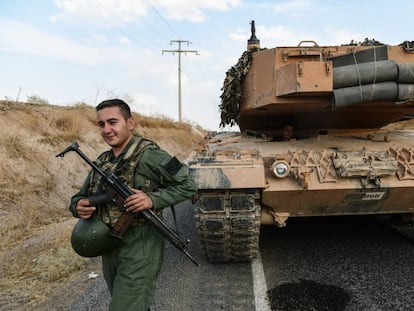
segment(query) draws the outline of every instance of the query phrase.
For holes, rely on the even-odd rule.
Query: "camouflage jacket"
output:
[[[160,210],[164,208],[186,200],[192,197],[196,191],[196,184],[187,174],[186,170],[179,161],[160,148],[155,143],[138,136],[134,136],[120,155],[116,158],[111,150],[104,152],[97,158],[96,163],[104,172],[116,171],[124,180],[130,188],[140,189],[146,192],[152,200],[154,210]],[[98,175],[94,171],[90,171],[80,191],[72,197],[69,209],[75,217],[78,217],[76,210],[76,204],[81,199],[97,193],[106,191],[105,186]],[[105,204],[107,205],[98,207],[98,213],[104,222],[110,225],[114,224],[122,212],[113,204]]]

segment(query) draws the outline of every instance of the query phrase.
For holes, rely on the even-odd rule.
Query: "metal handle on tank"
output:
[[[313,43],[314,47],[319,47],[319,45],[315,42],[317,41],[309,40],[302,40],[304,41],[300,41],[298,45],[298,47],[301,47],[303,43]]]

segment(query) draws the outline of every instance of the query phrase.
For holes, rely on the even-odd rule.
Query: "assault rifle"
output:
[[[125,199],[134,193],[116,173],[112,172],[107,174],[103,171],[80,150],[77,142],[74,142],[63,150],[63,151],[56,155],[56,157],[63,157],[67,152],[74,151],[84,160],[101,176],[103,181],[113,190],[108,198],[117,205],[121,209],[122,213],[111,232],[111,235],[117,238],[122,239],[132,224],[137,214],[138,213],[130,213],[126,211],[123,203]],[[150,209],[147,209],[139,212],[142,216],[160,232],[164,238],[171,242],[175,247],[186,255],[195,265],[199,266],[200,264],[185,250],[185,246],[190,240],[182,241],[176,232],[171,229]]]

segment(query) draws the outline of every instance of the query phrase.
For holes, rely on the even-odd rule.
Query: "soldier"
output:
[[[135,123],[128,104],[119,99],[112,99],[101,102],[96,108],[98,123],[101,135],[111,149],[101,154],[95,163],[106,172],[119,172],[134,193],[125,199],[124,204],[126,211],[135,213],[151,208],[160,217],[164,208],[191,198],[196,193],[196,186],[194,181],[188,177],[185,169],[179,161],[160,148],[153,142],[133,134]],[[164,239],[154,227],[141,217],[137,217],[129,230],[118,246],[102,255],[103,271],[111,296],[111,300],[109,309],[115,311],[138,310],[147,311],[151,305],[155,289],[155,283],[163,262]],[[88,196],[105,191],[105,185],[93,170],[87,177],[80,191],[72,197],[70,207],[72,214],[77,218],[88,219],[96,215],[110,228],[115,224],[121,213],[118,207],[111,202],[98,207],[91,206]]]
[[[286,124],[282,129],[282,140],[284,141],[288,141],[292,139],[293,137],[293,126],[289,125],[291,124]]]

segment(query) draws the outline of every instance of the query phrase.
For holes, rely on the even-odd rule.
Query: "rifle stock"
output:
[[[114,237],[122,240],[133,223],[133,222],[136,217],[132,213],[123,212],[114,225],[110,233],[110,235]],[[88,197],[91,206],[97,206],[105,204],[110,202],[114,203],[123,211],[123,199],[118,196],[111,188],[110,191],[102,193],[95,194]]]
[[[56,155],[56,157],[63,157],[67,152],[74,151],[96,171],[101,176],[103,181],[119,196],[124,200],[134,193],[123,181],[119,176],[112,172],[107,174],[103,171],[80,150],[77,142],[74,142],[63,150],[63,151]],[[185,250],[185,246],[189,241],[182,241],[178,234],[166,225],[152,210],[149,209],[139,212],[150,224],[154,225],[163,236],[166,239],[170,242],[196,265],[199,266],[200,264]],[[114,229],[111,233],[112,236],[122,239],[132,224],[134,219],[134,215],[125,211],[123,204],[117,204],[121,209],[123,213],[114,226]],[[115,203],[119,199],[114,197]]]
[[[114,225],[114,226],[111,231],[110,235],[116,238],[120,239],[124,238],[127,232],[133,223],[133,222],[135,218],[134,216],[126,212],[123,212]]]

